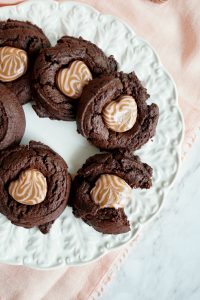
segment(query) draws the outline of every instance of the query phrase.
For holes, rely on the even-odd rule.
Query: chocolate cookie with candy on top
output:
[[[42,143],[31,141],[27,146],[22,145],[10,148],[1,152],[0,159],[0,213],[4,214],[13,224],[27,228],[38,227],[42,233],[47,233],[54,222],[61,214],[67,205],[71,184],[71,178],[68,172],[68,166],[62,158],[50,148]]]
[[[149,139],[153,137],[155,133],[159,115],[159,110],[157,105],[155,104],[148,105],[146,102],[149,97],[146,88],[145,89],[134,72],[127,74],[122,72],[109,75],[104,75],[91,81],[85,88],[81,96],[78,107],[76,120],[77,122],[78,132],[88,139],[93,144],[103,150],[108,150],[124,148],[134,150],[138,149],[143,145],[148,142]]]
[[[11,90],[4,85],[0,83],[0,151],[10,146],[16,145],[19,144],[23,136],[25,129],[26,122],[24,112],[22,107],[20,104],[18,99],[12,90]]]
[[[51,46],[49,41],[41,29],[35,25],[34,25],[29,22],[25,22],[14,20],[9,19],[5,21],[0,21],[0,82],[3,83],[15,93],[21,104],[23,104],[31,100],[30,76],[35,58],[38,53],[40,49],[45,48]]]
[[[81,95],[87,84],[100,75],[113,73],[117,68],[117,63],[112,56],[107,57],[100,48],[99,48],[94,44],[81,38],[77,38],[68,36],[64,36],[58,41],[56,46],[54,47],[42,50],[37,58],[34,68],[32,85],[33,89],[35,104],[33,107],[38,115],[41,117],[48,117],[52,119],[71,121],[75,119],[76,109]]]
[[[126,214],[123,208],[127,205],[128,201],[134,201],[133,192],[135,188],[149,189],[152,184],[152,168],[146,164],[141,162],[139,158],[135,156],[130,152],[121,150],[110,153],[98,154],[89,158],[79,171],[73,182],[70,199],[70,204],[73,208],[73,212],[76,217],[81,219],[96,230],[103,233],[110,234],[118,234],[128,232],[130,229],[130,225]]]

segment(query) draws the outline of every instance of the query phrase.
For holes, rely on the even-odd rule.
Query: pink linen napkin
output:
[[[157,51],[160,56],[162,62],[166,68],[172,75],[177,85],[179,96],[179,102],[182,109],[185,121],[186,130],[183,148],[183,154],[187,153],[200,129],[200,91],[199,87],[200,69],[199,65],[200,57],[200,5],[199,0],[168,0],[166,3],[159,5],[146,0],[79,0],[79,2],[90,4],[102,12],[115,15],[126,21],[129,25],[133,27],[136,33],[148,40]],[[81,267],[64,267],[56,270],[42,271],[16,266],[0,265],[0,300],[23,300],[27,299],[32,300],[38,299],[51,300],[57,299],[62,300],[77,300],[96,299],[102,292],[105,286],[110,280],[120,264],[130,251],[137,243],[133,242],[128,245],[107,255],[95,262]],[[0,1],[0,6],[22,2],[13,0]]]

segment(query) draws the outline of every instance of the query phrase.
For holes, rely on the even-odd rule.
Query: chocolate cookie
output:
[[[89,81],[103,73],[111,73],[117,69],[117,63],[112,56],[106,57],[102,50],[92,43],[81,38],[65,36],[60,39],[55,47],[42,50],[37,58],[34,68],[33,77],[33,84],[34,98],[36,103],[33,107],[38,115],[41,117],[48,117],[52,119],[65,120],[74,120],[75,118],[77,104],[82,91]]]
[[[146,164],[141,162],[139,158],[127,151],[124,152],[120,150],[121,151],[114,151],[113,153],[99,154],[90,157],[79,171],[73,182],[71,194],[70,205],[72,206],[74,215],[78,218],[82,218],[84,222],[93,227],[100,232],[110,234],[118,234],[128,232],[130,228],[129,222],[123,208],[126,204],[127,200],[131,201],[130,196],[132,188],[136,188],[149,189],[152,184],[152,168]]]
[[[14,93],[4,85],[0,83],[0,150],[2,150],[12,145],[19,144],[23,136],[25,130],[26,120],[25,122],[25,117],[23,109]]]
[[[42,143],[32,141],[26,146],[19,146],[2,151],[0,157],[0,212],[6,216],[13,224],[27,228],[38,226],[41,232],[46,233],[49,231],[52,224],[60,215],[66,207],[70,190],[71,182],[71,178],[69,174],[67,165],[61,157],[50,148]]]
[[[4,21],[0,21],[0,59],[1,63],[0,68],[0,80],[7,86],[12,89],[19,99],[20,103],[23,104],[31,100],[30,77],[32,70],[32,66],[34,62],[36,56],[41,48],[45,48],[50,46],[50,43],[45,35],[41,29],[35,25],[34,25],[29,22],[25,22],[14,20],[10,20]],[[7,67],[9,62],[9,68]]]
[[[129,148],[133,150],[138,149],[150,139],[154,136],[159,116],[159,110],[156,104],[147,105],[146,101],[149,96],[146,89],[144,88],[134,72],[127,74],[121,72],[110,75],[104,75],[91,81],[85,88],[81,96],[77,112],[77,121],[78,131],[92,143],[101,149],[106,149],[108,150],[120,148]]]

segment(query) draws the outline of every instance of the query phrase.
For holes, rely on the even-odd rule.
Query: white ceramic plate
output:
[[[74,2],[64,2],[60,3],[49,1],[32,1],[16,6],[0,8],[0,20],[9,18],[33,22],[42,28],[53,44],[63,35],[81,36],[95,43],[109,55],[113,54],[119,63],[120,69],[127,72],[134,70],[147,88],[151,96],[150,101],[157,103],[160,109],[160,117],[155,138],[137,152],[143,161],[151,165],[154,169],[153,182],[153,188],[149,190],[134,190],[134,200],[126,209],[132,228],[129,233],[118,235],[104,235],[97,232],[79,219],[74,217],[70,208],[67,208],[53,226],[49,234],[43,235],[36,228],[29,230],[14,226],[1,214],[0,219],[0,261],[12,264],[21,264],[37,268],[50,268],[65,265],[76,265],[92,261],[111,250],[124,244],[131,240],[142,226],[158,212],[167,191],[174,180],[180,164],[180,147],[183,130],[183,123],[181,114],[178,106],[175,86],[171,78],[163,68],[155,52],[148,43],[136,35],[131,28],[115,17],[101,14],[91,7]],[[31,139],[45,143],[50,146],[62,156],[68,164],[71,173],[75,174],[88,157],[99,151],[89,144],[76,130],[76,122],[52,121],[48,119],[42,119],[37,117],[29,103],[25,107],[27,126],[23,143],[27,143]]]

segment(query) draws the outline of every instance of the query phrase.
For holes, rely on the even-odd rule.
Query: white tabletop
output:
[[[165,201],[164,207],[158,215],[140,234],[139,240],[132,249],[127,259],[106,289],[100,300],[168,300],[200,300],[200,136],[184,161],[174,186],[169,193]]]

